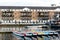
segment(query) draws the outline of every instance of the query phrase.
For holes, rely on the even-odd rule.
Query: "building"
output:
[[[40,26],[40,25],[44,25],[46,22],[49,22],[50,20],[60,20],[60,6],[45,6],[44,8],[43,6],[37,7],[37,6],[0,6],[0,34],[1,34],[0,38],[3,36],[4,36],[4,38],[5,38],[5,36],[7,36],[6,38],[8,37],[10,37],[11,34],[9,32],[13,31],[13,30],[16,30],[18,31],[24,29],[24,27],[26,27],[26,26]],[[3,34],[1,34],[1,32],[3,32]],[[4,39],[2,38],[1,40]],[[7,36],[8,34],[9,36]],[[7,38],[6,40],[8,40]],[[5,32],[5,33],[4,32]],[[7,32],[7,33],[6,33]],[[5,39],[4,40],[5,40]]]
[[[30,26],[31,24],[31,27],[33,23],[33,25],[36,24],[43,24],[49,21],[49,20],[58,19],[59,21],[60,17],[60,6],[49,6],[51,7],[47,6],[49,7],[44,6],[46,7],[40,6],[42,7],[30,6],[0,6],[0,31],[5,31],[3,32],[7,31],[8,32],[14,30],[21,30],[21,26],[23,30],[24,25],[25,26]]]

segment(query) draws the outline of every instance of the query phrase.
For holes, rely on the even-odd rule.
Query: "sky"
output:
[[[60,4],[60,0],[0,0],[0,6],[51,6],[51,4],[55,4],[59,6]]]

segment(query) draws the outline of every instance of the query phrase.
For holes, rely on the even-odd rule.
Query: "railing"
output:
[[[0,32],[12,32],[14,30],[18,31],[23,29],[24,28],[16,27],[0,27]]]
[[[50,20],[0,20],[0,24],[44,24]]]

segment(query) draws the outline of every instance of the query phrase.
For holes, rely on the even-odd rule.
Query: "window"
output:
[[[31,20],[31,15],[32,17],[31,12],[28,12],[24,11],[26,12],[21,12],[21,20]]]
[[[13,12],[14,11],[2,11],[2,19],[5,20],[13,20],[14,19],[13,16],[14,18]]]
[[[53,19],[54,18],[55,19],[59,19],[60,17],[60,12],[55,12]]]
[[[48,20],[49,18],[49,12],[38,12],[38,20],[43,20],[41,19],[45,20]]]

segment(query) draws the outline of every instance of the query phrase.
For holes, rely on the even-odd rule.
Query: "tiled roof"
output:
[[[58,7],[49,7],[39,6],[41,7],[37,6],[0,6],[0,9],[21,9],[25,8],[34,9],[53,9],[60,8],[60,7],[56,6]]]

